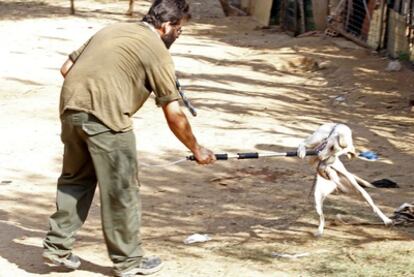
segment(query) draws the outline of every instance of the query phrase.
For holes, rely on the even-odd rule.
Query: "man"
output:
[[[182,24],[189,18],[189,7],[185,0],[155,0],[148,13],[140,23],[120,23],[109,26],[99,31],[79,49],[70,54],[68,59],[61,68],[61,72],[65,79],[61,92],[60,111],[62,126],[61,138],[64,145],[63,168],[57,184],[57,211],[49,218],[50,229],[45,238],[43,256],[48,263],[74,269],[80,266],[80,259],[72,253],[75,233],[85,222],[98,181],[100,189],[101,212],[103,233],[109,256],[114,265],[115,276],[133,276],[137,274],[150,274],[156,272],[161,268],[162,262],[158,257],[144,257],[139,236],[140,216],[139,181],[137,177],[136,146],[133,130],[131,116],[137,112],[153,91],[158,105],[162,108],[169,127],[175,135],[194,155],[199,164],[207,164],[215,162],[215,156],[211,151],[199,145],[192,131],[189,123],[178,103],[180,96],[175,85],[175,72],[173,62],[167,48],[180,36]]]

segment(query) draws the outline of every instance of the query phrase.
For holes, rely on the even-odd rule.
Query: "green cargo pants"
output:
[[[86,219],[92,202],[97,183],[99,184],[102,228],[110,259],[114,262],[114,269],[123,270],[136,266],[140,262],[143,255],[139,234],[141,206],[139,194],[139,182],[137,176],[136,143],[133,131],[118,133],[112,131],[100,122],[96,117],[83,112],[67,111],[62,117],[62,129],[61,138],[64,145],[63,165],[62,173],[57,182],[57,193],[56,202],[57,210],[49,219],[50,229],[43,243],[45,252],[62,256],[69,254],[73,248],[75,232],[82,226]]]

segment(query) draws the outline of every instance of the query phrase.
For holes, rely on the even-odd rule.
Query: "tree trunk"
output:
[[[76,13],[75,12],[74,0],[70,0],[70,12],[72,15]]]
[[[328,0],[312,0],[312,7],[314,20],[316,29],[322,31],[326,30],[326,25],[328,13]]]
[[[133,7],[134,5],[134,0],[129,0],[129,7],[126,13],[127,15],[132,16],[134,11]]]

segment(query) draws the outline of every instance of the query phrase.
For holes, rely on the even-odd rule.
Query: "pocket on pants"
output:
[[[94,123],[83,123],[82,126],[82,130],[87,134],[90,136],[94,136],[100,134],[111,131],[112,130],[102,124],[97,123],[93,122]]]

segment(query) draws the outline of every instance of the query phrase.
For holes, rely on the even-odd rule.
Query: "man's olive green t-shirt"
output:
[[[117,131],[126,131],[132,128],[131,116],[136,113],[148,98],[151,92],[155,93],[156,103],[159,107],[180,98],[179,93],[175,85],[175,70],[171,55],[160,37],[148,26],[142,23],[119,23],[106,27],[99,31],[80,48],[69,55],[74,64],[66,76],[61,92],[60,107],[60,115],[66,110],[83,111],[94,115],[112,130]]]

